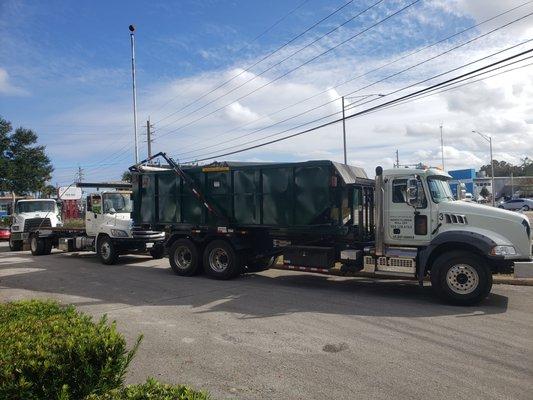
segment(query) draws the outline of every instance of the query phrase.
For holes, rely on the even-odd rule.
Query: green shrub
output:
[[[186,386],[176,385],[175,386],[161,383],[153,379],[148,379],[146,383],[139,385],[129,385],[120,389],[116,389],[102,395],[91,395],[86,400],[209,400],[210,396],[206,393],[196,391]]]
[[[128,351],[124,337],[117,332],[115,324],[108,324],[104,316],[98,323],[94,323],[89,316],[77,312],[73,306],[63,307],[52,301],[44,302],[34,300],[0,304],[0,399],[22,399],[26,400],[41,399],[82,399],[90,394],[101,394],[118,387],[123,383],[124,374],[140,343],[140,336],[132,350]]]

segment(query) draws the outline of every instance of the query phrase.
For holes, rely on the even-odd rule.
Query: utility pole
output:
[[[76,174],[76,180],[79,184],[80,183],[83,181],[84,175],[83,168],[80,166],[78,166],[78,170]]]
[[[511,174],[511,198],[514,198],[514,175],[512,171]]]
[[[148,157],[149,159],[152,155],[152,143],[153,141],[152,136],[152,132],[151,130],[153,127],[150,122],[150,117],[149,117],[146,124],[147,132],[147,141]]]
[[[396,153],[396,168],[399,168],[400,164],[399,163],[399,152],[397,148]]]
[[[137,164],[139,160],[138,138],[137,131],[137,121],[136,98],[136,90],[135,67],[135,35],[134,37],[135,25],[129,25],[130,35],[131,48],[132,62],[132,81],[133,103],[134,130],[135,159],[135,164]]]
[[[493,158],[492,141],[492,137],[488,135],[482,134],[481,132],[474,130],[472,130],[472,132],[477,134],[487,141],[489,142],[490,152],[491,174],[491,183],[492,191],[491,189],[492,195],[492,206],[495,206],[495,194],[496,196],[495,188],[494,183],[495,185],[494,176],[494,165]]]
[[[440,126],[441,144],[441,148],[442,164],[442,168],[444,172],[445,170],[444,153],[443,136],[443,125],[441,122]]]
[[[342,96],[342,112],[343,132],[343,139],[344,159],[344,164],[347,165],[347,156],[346,139],[346,135],[345,116],[345,98],[346,97]]]

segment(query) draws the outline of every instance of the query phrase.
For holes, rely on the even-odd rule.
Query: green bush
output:
[[[171,385],[160,383],[153,379],[148,379],[146,383],[139,385],[129,385],[120,389],[116,389],[102,395],[91,395],[86,400],[209,400],[210,396],[206,393],[196,391],[186,386],[180,385]]]
[[[7,216],[3,216],[1,217],[0,218],[0,227],[9,227],[11,224],[11,217]]]
[[[34,300],[0,304],[0,399],[56,399],[69,400],[82,399],[91,394],[100,394],[119,387],[123,382],[124,374],[140,343],[140,336],[132,350],[128,351],[124,337],[117,332],[115,324],[108,324],[105,317],[95,324],[89,316],[77,312],[73,306],[63,307],[52,301],[44,302]]]

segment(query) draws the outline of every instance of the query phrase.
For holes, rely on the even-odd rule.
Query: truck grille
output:
[[[51,223],[50,218],[33,218],[25,220],[24,226],[24,230],[25,232],[36,229],[40,227],[51,227]]]

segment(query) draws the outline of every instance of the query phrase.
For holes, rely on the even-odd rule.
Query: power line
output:
[[[223,109],[236,102],[245,98],[279,80],[300,68],[306,65],[320,57],[334,50],[349,41],[383,23],[411,7],[421,0],[416,0],[398,10],[379,21],[373,24],[347,39],[323,52],[279,76],[246,94],[221,107],[190,122],[175,129],[166,132],[159,137],[163,137],[175,132],[183,128],[191,125]]]
[[[232,93],[263,75],[274,68],[278,66],[295,55],[310,47],[339,29],[383,2],[385,0],[378,0],[377,2],[359,12],[342,23],[333,28],[304,46],[293,52],[279,61],[273,64],[259,73],[254,75],[249,79],[206,103],[200,107],[193,110],[181,117],[173,121],[162,126],[164,128],[186,118],[191,115],[201,110],[220,99],[227,96]]]
[[[492,67],[532,52],[533,49],[530,49],[485,66],[444,81],[416,91],[400,97],[355,113],[344,118],[349,119],[364,115],[384,108],[386,107],[428,92],[432,90],[443,86]],[[343,118],[340,118],[321,124],[317,126],[276,139],[241,149],[212,156],[206,158],[196,159],[194,161],[199,162],[206,161],[214,158],[223,157],[262,147],[298,136],[341,122]],[[333,115],[339,114],[337,113],[331,114]]]
[[[399,75],[416,67],[426,63],[459,48],[517,22],[533,14],[533,12],[518,18],[510,22],[493,29],[490,31],[479,35],[455,46],[436,55],[421,61],[404,69],[387,76],[348,93],[346,96],[352,95],[377,84]],[[220,142],[200,149],[203,150],[219,146],[226,143],[247,137],[264,130],[275,126],[309,113],[341,99],[341,97],[329,101],[270,125],[266,127],[259,128],[253,131],[228,140],[223,143]],[[527,43],[533,39],[530,39],[489,55],[463,65],[458,68],[463,68],[467,66],[493,56],[512,49]],[[178,153],[181,155],[193,152],[194,150]],[[402,89],[401,90],[414,86],[410,85]],[[434,79],[435,77],[430,78]]]
[[[253,120],[237,127],[227,130],[220,134],[216,135],[217,138],[223,137],[230,133],[232,133],[237,129],[241,129],[252,124],[271,117],[296,106],[326,93],[332,89],[336,89],[348,83],[382,69],[404,59],[419,53],[427,49],[435,46],[455,37],[489,22],[533,2],[533,1],[528,1],[523,3],[473,25],[437,41],[402,56],[364,73],[348,79],[330,88],[328,88],[306,98],[284,107],[264,116]],[[178,153],[181,155],[190,153],[203,148],[195,148],[189,151]],[[254,131],[256,133],[272,126],[273,125],[269,125]],[[199,142],[202,143],[212,140],[209,138],[205,138]],[[232,141],[237,139],[231,139],[228,141]]]
[[[242,70],[242,71],[228,79],[209,91],[200,96],[176,111],[155,122],[155,123],[159,123],[196,103],[210,94],[223,87],[255,66],[264,61],[298,39],[317,26],[339,12],[353,2],[355,0],[350,0],[336,9],[325,17],[316,22],[302,32],[257,61]],[[164,106],[178,98],[181,95],[177,95],[167,102]],[[161,110],[160,108],[155,111]]]

